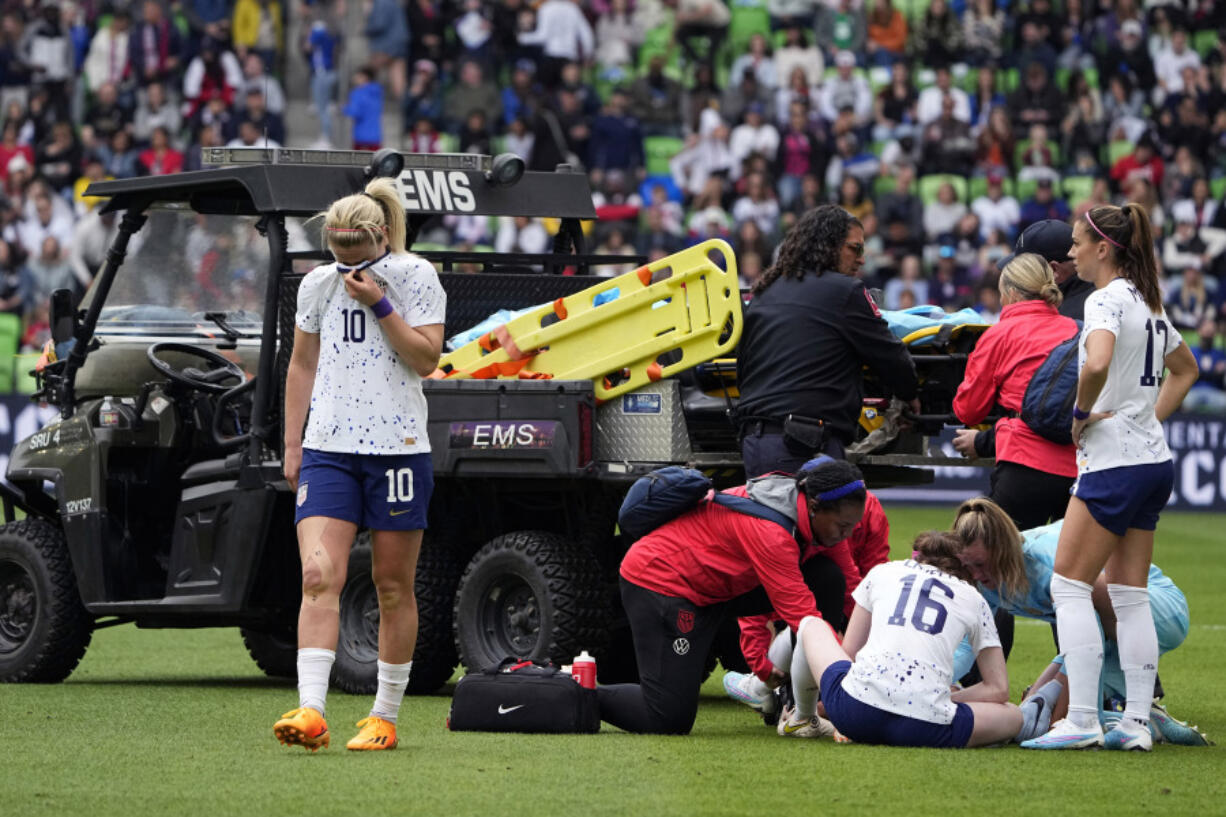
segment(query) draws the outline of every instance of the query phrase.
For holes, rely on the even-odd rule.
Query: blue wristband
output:
[[[1074,405],[1073,410],[1073,416],[1075,420],[1085,420],[1089,418],[1091,412],[1082,410],[1078,406]]]
[[[393,313],[394,309],[388,299],[384,296],[378,301],[370,306],[377,319],[382,319]]]

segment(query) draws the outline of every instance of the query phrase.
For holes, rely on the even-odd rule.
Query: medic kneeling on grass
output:
[[[726,618],[775,613],[795,629],[806,616],[821,616],[841,631],[850,591],[861,578],[846,540],[864,515],[866,491],[860,470],[848,463],[821,456],[805,465],[796,475],[768,474],[726,492],[764,505],[778,521],[739,511],[707,500],[640,538],[629,550],[620,567],[621,595],[632,631],[641,683],[597,687],[602,721],[638,733],[688,733],[694,724],[707,656],[719,628]]]

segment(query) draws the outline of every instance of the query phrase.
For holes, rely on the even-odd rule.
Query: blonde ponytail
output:
[[[1062,303],[1063,295],[1055,281],[1050,265],[1044,257],[1034,253],[1023,253],[1013,258],[1002,271],[1000,280],[1002,291],[1007,288],[1013,290],[1022,300],[1042,300],[1054,308]]]
[[[393,179],[377,178],[368,183],[363,192],[347,196],[335,201],[323,216],[322,242],[325,246],[347,248],[370,243],[376,246],[385,238],[392,252],[404,253],[407,231],[405,215]]]

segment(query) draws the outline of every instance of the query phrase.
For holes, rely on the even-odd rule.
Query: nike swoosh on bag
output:
[[[501,715],[509,713],[519,709],[525,705],[519,705],[511,707],[505,707],[499,704],[498,710],[498,714]]]

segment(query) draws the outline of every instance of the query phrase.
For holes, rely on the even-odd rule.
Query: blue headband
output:
[[[856,480],[834,489],[817,495],[816,500],[826,502],[839,499],[865,487],[864,481],[862,480]]]
[[[823,454],[817,456],[803,464],[799,470],[803,472],[831,462],[835,461],[832,457]]]

